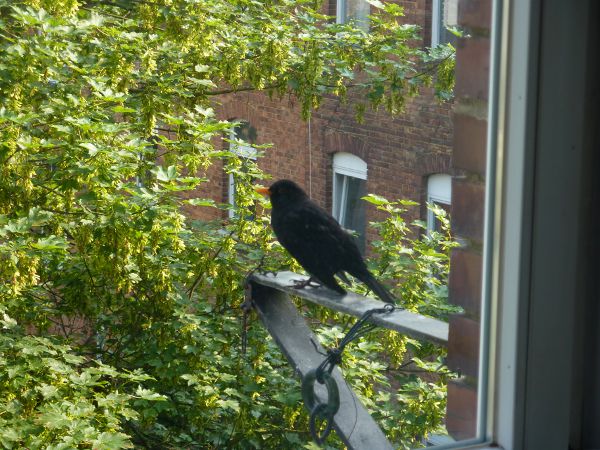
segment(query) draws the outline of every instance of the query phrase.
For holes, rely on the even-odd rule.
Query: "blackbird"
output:
[[[274,183],[268,188],[256,188],[257,192],[270,196],[272,208],[271,217],[271,225],[280,243],[301,265],[310,275],[320,283],[342,295],[347,293],[337,282],[333,275],[337,274],[343,279],[345,271],[363,282],[382,300],[389,303],[395,303],[394,299],[384,286],[370,273],[352,236],[342,228],[334,218],[310,199],[306,193],[293,181],[283,179]],[[310,281],[300,286],[307,285]]]

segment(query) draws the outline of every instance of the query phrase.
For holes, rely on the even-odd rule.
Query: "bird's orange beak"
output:
[[[269,188],[263,187],[255,187],[255,191],[263,195],[270,196],[271,192],[270,192]]]

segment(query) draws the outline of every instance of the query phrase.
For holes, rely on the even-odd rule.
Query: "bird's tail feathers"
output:
[[[365,277],[363,281],[380,299],[387,303],[396,304],[396,300],[386,288],[369,272]]]

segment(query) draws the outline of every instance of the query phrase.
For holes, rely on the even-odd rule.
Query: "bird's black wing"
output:
[[[344,291],[333,279],[334,274],[342,270],[349,258],[362,258],[351,236],[340,227],[336,220],[312,201],[306,201],[292,205],[279,211],[273,211],[272,220],[272,226],[280,242],[297,261],[312,275],[328,286],[340,292]]]

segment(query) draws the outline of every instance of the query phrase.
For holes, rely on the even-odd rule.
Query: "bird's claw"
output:
[[[277,275],[277,272],[272,270],[268,270],[264,269],[266,270],[261,270],[260,269],[259,274],[264,276],[271,275],[274,277],[278,276]]]
[[[305,280],[292,280],[294,284],[293,283],[293,287],[296,289],[303,289],[308,286],[308,287],[312,287],[316,288],[321,286],[321,283],[320,283],[312,277],[309,278]]]

